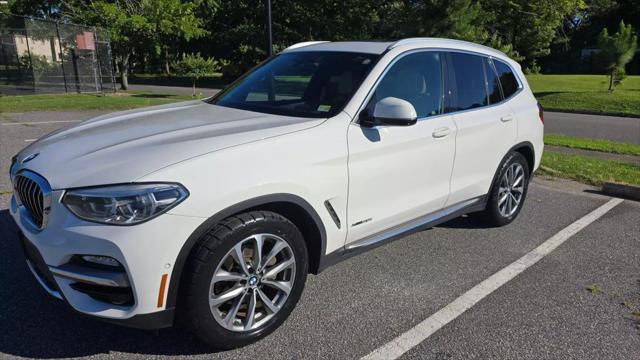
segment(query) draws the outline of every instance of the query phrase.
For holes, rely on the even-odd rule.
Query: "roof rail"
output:
[[[427,37],[420,38],[412,38],[402,39],[395,42],[390,45],[386,50],[390,50],[396,47],[404,45],[408,45],[422,42],[424,41],[443,40],[476,46],[492,51],[499,53],[505,56],[508,56],[504,52],[484,45],[462,40],[452,39],[439,38]]]
[[[291,50],[317,44],[330,42],[328,41],[308,41],[306,42],[302,42],[294,44],[286,48],[285,51],[287,50]]]
[[[427,40],[434,40],[437,38],[433,38],[424,37],[420,38],[409,38],[403,39],[396,41],[389,45],[388,50],[390,50],[394,48],[399,46],[412,44],[414,43],[418,43]]]

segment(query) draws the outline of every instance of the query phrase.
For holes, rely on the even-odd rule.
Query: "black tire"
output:
[[[308,255],[302,234],[294,224],[284,217],[276,213],[267,211],[252,211],[225,219],[203,235],[194,249],[187,265],[187,273],[183,287],[180,308],[181,319],[189,330],[206,343],[216,349],[222,350],[235,348],[252,343],[268,335],[280,326],[287,318],[297,303],[303,291],[308,271]],[[264,233],[274,234],[286,241],[295,256],[295,270],[293,286],[283,305],[266,323],[255,329],[244,331],[233,331],[224,327],[215,319],[209,304],[209,295],[212,277],[218,265],[233,247],[248,237]]]
[[[524,156],[518,152],[512,151],[506,156],[498,170],[496,176],[489,193],[485,210],[480,214],[482,218],[488,225],[497,227],[506,225],[510,223],[517,217],[523,206],[526,198],[530,177],[530,173],[528,163]],[[512,214],[506,216],[501,213],[499,205],[500,199],[499,194],[501,185],[501,181],[507,171],[513,164],[518,164],[522,167],[524,174],[522,196],[515,210]]]

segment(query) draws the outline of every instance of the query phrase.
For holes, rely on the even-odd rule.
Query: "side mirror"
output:
[[[374,109],[373,117],[361,114],[360,121],[361,125],[367,127],[372,127],[377,125],[400,126],[407,126],[414,125],[417,121],[417,114],[415,109],[412,104],[405,100],[393,97],[387,97],[377,102]]]

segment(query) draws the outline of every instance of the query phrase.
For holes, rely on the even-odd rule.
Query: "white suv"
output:
[[[336,262],[419,229],[424,229],[466,213],[481,212],[489,223],[500,226],[511,222],[522,209],[531,175],[539,165],[543,148],[543,116],[518,64],[497,50],[470,43],[443,39],[408,39],[396,42],[313,42],[294,45],[255,68],[212,98],[105,115],[43,137],[14,156],[10,174],[15,191],[9,210],[19,227],[28,265],[42,287],[80,313],[134,327],[157,328],[173,325],[175,314],[204,341],[220,349],[248,344],[272,332],[286,319],[301,295],[308,272],[316,274]]]

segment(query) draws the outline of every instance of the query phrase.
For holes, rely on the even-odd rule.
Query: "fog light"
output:
[[[115,259],[111,257],[104,256],[90,255],[83,255],[82,258],[84,261],[93,263],[103,265],[114,267],[119,267],[120,263]]]

